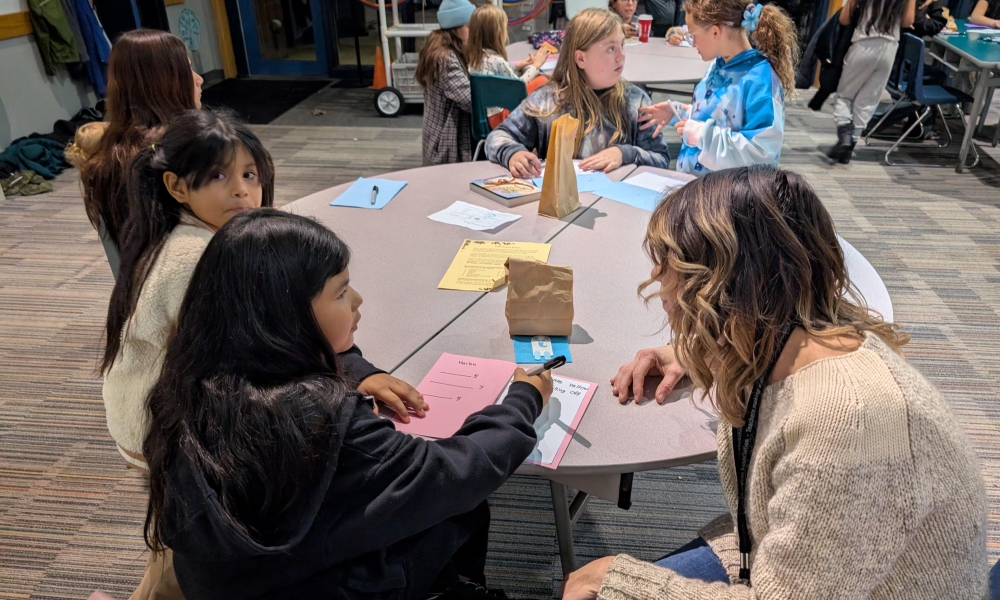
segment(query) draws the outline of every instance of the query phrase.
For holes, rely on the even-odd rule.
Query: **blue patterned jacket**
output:
[[[677,170],[698,176],[723,169],[756,164],[777,165],[783,140],[784,120],[784,92],[780,81],[767,59],[755,49],[749,49],[733,57],[726,64],[720,56],[710,67],[695,89],[693,103],[685,106],[690,112],[690,118],[684,128],[682,136],[682,145],[677,161]]]

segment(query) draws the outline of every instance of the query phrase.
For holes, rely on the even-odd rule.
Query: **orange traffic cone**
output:
[[[373,82],[371,88],[376,90],[381,89],[387,86],[387,79],[385,71],[384,61],[381,46],[376,46]]]

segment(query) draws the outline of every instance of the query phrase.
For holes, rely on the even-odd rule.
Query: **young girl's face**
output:
[[[262,186],[258,176],[258,167],[248,151],[240,144],[234,154],[234,159],[225,167],[214,174],[209,182],[196,189],[188,185],[186,180],[171,172],[164,173],[164,183],[171,194],[178,202],[185,205],[201,220],[218,229],[239,212],[260,207],[262,202]]]
[[[576,64],[583,72],[588,85],[594,90],[601,90],[613,87],[620,81],[625,59],[623,44],[625,38],[624,33],[619,27],[615,32],[590,46],[587,50],[576,50],[574,56]]]
[[[616,0],[613,6],[614,12],[620,16],[625,24],[629,24],[637,8],[637,0]]]
[[[689,15],[685,15],[685,22],[691,42],[700,55],[703,60],[710,61],[722,55],[720,47],[720,42],[723,32],[721,27],[717,26],[710,26],[694,21]]]
[[[322,332],[335,352],[340,353],[349,350],[354,344],[354,333],[357,329],[361,316],[358,310],[364,299],[349,284],[349,271],[346,267],[341,273],[328,279],[322,291],[312,301],[313,312]]]

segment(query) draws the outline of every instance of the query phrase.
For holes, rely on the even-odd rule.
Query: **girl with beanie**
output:
[[[423,165],[430,165],[472,161],[472,149],[470,123],[471,93],[465,47],[469,36],[469,23],[475,7],[467,0],[443,0],[437,14],[440,29],[431,33],[420,53],[415,76],[418,83],[424,91],[424,113],[422,133]]]

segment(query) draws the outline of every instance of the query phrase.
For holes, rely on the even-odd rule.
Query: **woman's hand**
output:
[[[621,149],[616,146],[613,146],[604,150],[585,159],[580,162],[580,169],[587,171],[602,171],[607,173],[621,166],[623,157]]]
[[[655,125],[656,127],[652,135],[654,138],[660,135],[662,129],[674,118],[674,111],[668,102],[661,102],[661,103],[639,108],[639,115],[640,129],[644,130]]]
[[[365,378],[358,386],[358,392],[374,397],[378,402],[382,402],[394,411],[405,424],[410,422],[409,412],[411,408],[417,417],[423,418],[429,408],[418,391],[406,382],[384,373],[380,373]]]
[[[636,26],[629,23],[625,23],[624,28],[625,34],[627,38],[631,38],[638,37],[638,29]]]
[[[677,361],[671,345],[667,345],[662,347],[640,350],[632,361],[621,367],[616,375],[611,378],[612,392],[618,399],[621,404],[625,404],[631,394],[637,401],[642,397],[645,378],[649,375],[662,375],[663,379],[656,389],[655,398],[658,404],[663,404],[670,393],[686,373]]]
[[[514,373],[513,382],[523,382],[528,383],[535,387],[542,396],[543,406],[547,404],[553,392],[553,384],[551,370],[544,370],[541,374],[534,376],[528,376],[524,369],[518,367]]]
[[[513,176],[517,178],[529,179],[541,176],[541,162],[533,153],[523,150],[515,153],[510,159],[508,164],[508,168]]]
[[[608,556],[594,561],[575,571],[567,577],[563,590],[563,600],[595,600],[598,595],[609,568],[616,556]]]
[[[550,55],[549,50],[545,48],[541,48],[533,55],[529,57],[531,63],[535,68],[540,70],[547,60]]]

